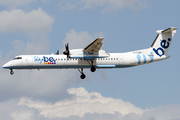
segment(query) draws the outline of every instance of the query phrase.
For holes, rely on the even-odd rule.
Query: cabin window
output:
[[[110,59],[113,60],[113,58]]]
[[[118,58],[115,59],[118,60]]]

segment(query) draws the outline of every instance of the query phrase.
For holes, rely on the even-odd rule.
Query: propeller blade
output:
[[[69,47],[68,42],[65,46],[67,52],[68,50],[69,52]]]
[[[65,48],[67,52],[67,47],[65,43]]]
[[[66,46],[65,47],[66,51],[63,52],[64,55],[68,55],[66,56],[69,57],[69,47],[68,43],[64,45]]]

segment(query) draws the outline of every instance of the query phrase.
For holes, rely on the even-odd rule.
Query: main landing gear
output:
[[[14,72],[11,68],[10,70],[10,74],[13,75],[14,73]]]
[[[95,72],[96,70],[96,69],[93,65],[93,60],[91,60],[91,64],[87,59],[87,61],[91,66],[91,70],[90,68],[91,72]],[[81,74],[80,78],[83,79],[87,76],[83,73],[83,68],[79,69],[78,67],[78,70]]]
[[[87,61],[91,66],[91,72],[95,72],[96,70],[96,69],[93,65],[93,60],[91,60],[91,64],[87,59]]]
[[[80,78],[83,79],[87,76],[83,73],[83,69],[82,67],[80,71],[79,67],[78,70],[81,74]]]

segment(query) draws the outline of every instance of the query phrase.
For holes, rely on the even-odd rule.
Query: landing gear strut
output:
[[[91,66],[91,72],[95,72],[96,70],[96,69],[93,65],[93,60],[91,60],[91,65],[89,61],[88,62]]]
[[[91,67],[90,71],[91,69],[91,72],[95,72],[96,70],[96,69],[93,65],[93,60],[91,60],[91,64],[87,59],[87,61]],[[83,68],[79,69],[78,67],[78,70],[81,74],[80,78],[83,79],[87,76],[83,73]]]
[[[10,69],[10,74],[13,75],[14,73],[12,69]]]
[[[83,79],[87,76],[83,73],[83,69],[82,67],[80,71],[79,67],[78,70],[81,74],[80,78]]]

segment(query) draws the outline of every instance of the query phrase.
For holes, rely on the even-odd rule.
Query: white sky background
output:
[[[15,69],[15,73],[12,77],[9,73],[9,70],[0,69],[0,119],[11,120],[72,120],[92,119],[117,120],[180,120],[180,98],[179,93],[180,89],[179,60],[180,59],[178,54],[180,41],[179,40],[179,28],[176,33],[169,52],[171,58],[163,61],[137,67],[125,69],[98,70],[93,74],[88,69],[84,71],[87,77],[84,81],[79,78],[80,73],[76,70],[27,70],[23,71]],[[65,1],[61,0],[57,1],[43,0],[0,0],[0,56],[1,66],[14,57],[21,54],[48,54],[55,53],[58,48],[61,52],[65,49],[63,44],[69,43],[71,49],[78,48],[84,48],[93,41],[96,37],[104,37],[104,45],[102,48],[108,52],[123,52],[150,47],[156,35],[156,30],[163,29],[170,27],[176,27],[180,28],[178,12],[180,11],[179,6],[180,2],[177,0],[170,1],[140,0],[69,0]]]

